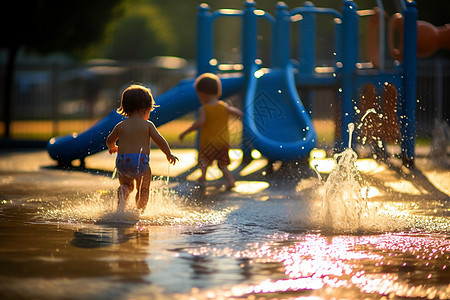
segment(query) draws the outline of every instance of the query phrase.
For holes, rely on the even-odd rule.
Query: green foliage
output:
[[[149,4],[138,4],[127,8],[125,14],[113,24],[109,30],[108,38],[104,45],[104,54],[109,58],[120,60],[138,60],[147,59],[159,55],[177,55],[177,43],[176,36],[167,18],[161,13],[157,7]]]

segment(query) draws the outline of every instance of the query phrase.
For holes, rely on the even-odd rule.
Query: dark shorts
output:
[[[205,166],[210,166],[214,160],[217,160],[219,166],[227,166],[230,164],[229,149],[227,148],[221,148],[209,147],[205,149],[200,149],[199,156],[199,164]]]

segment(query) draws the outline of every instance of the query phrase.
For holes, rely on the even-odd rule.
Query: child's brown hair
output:
[[[210,73],[204,73],[197,78],[194,84],[196,91],[205,93],[207,94],[216,95],[219,93],[220,85],[220,81],[219,77],[214,74]]]
[[[135,85],[131,85],[122,93],[121,104],[117,111],[120,114],[128,117],[135,112],[139,111],[143,109],[148,109],[149,107],[152,111],[155,107],[155,103],[152,95],[150,89],[143,86],[134,84]]]

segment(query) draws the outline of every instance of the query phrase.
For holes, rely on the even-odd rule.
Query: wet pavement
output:
[[[112,179],[115,158],[104,152],[86,158],[86,168],[59,169],[43,150],[1,152],[0,157],[0,298],[5,299],[290,299],[298,298],[307,299],[384,299],[450,298],[449,272],[450,244],[450,169],[441,161],[436,162],[422,155],[416,159],[417,170],[404,169],[395,158],[384,164],[368,158],[358,159],[356,166],[360,174],[361,195],[341,201],[347,195],[323,190],[330,172],[337,163],[319,151],[310,162],[320,172],[321,180],[307,163],[275,164],[268,169],[266,159],[257,159],[242,167],[240,151],[232,152],[232,168],[237,180],[236,187],[230,191],[225,190],[220,172],[214,167],[208,174],[208,183],[202,189],[194,182],[200,173],[195,169],[197,151],[190,149],[173,149],[181,163],[169,167],[160,151],[152,151],[151,162],[153,174],[164,176],[152,182],[152,197],[145,213],[140,216],[134,209],[131,200],[127,213],[120,215],[115,212],[117,179]],[[363,206],[357,216],[344,207],[348,204]],[[344,182],[333,185],[336,189],[347,190]],[[335,227],[327,217],[345,227]],[[334,208],[324,212],[325,203]]]

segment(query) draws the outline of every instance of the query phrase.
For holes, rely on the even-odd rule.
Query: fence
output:
[[[160,94],[169,89],[182,79],[194,76],[195,72],[193,68],[186,67],[173,69],[163,68],[152,63],[113,63],[105,64],[75,65],[18,65],[16,69],[15,82],[13,91],[11,137],[15,139],[30,139],[46,141],[53,136],[82,131],[119,105],[121,92],[129,83],[136,82],[149,86],[156,97]],[[434,118],[449,120],[449,106],[450,88],[450,61],[443,59],[428,59],[418,61],[417,100],[417,135],[424,137],[431,136]],[[330,113],[330,105],[336,105],[336,95],[334,90],[316,90],[313,111],[313,120],[333,119]],[[0,111],[0,136],[4,136],[4,123],[5,111]],[[0,66],[0,88],[3,89],[4,79],[4,66]]]
[[[11,109],[11,125],[10,130],[12,139],[24,139],[47,140],[53,136],[82,131],[119,105],[121,93],[126,86],[132,83],[139,83],[151,88],[154,97],[169,89],[184,78],[193,76],[193,69],[187,67],[181,68],[162,68],[155,63],[117,63],[78,65],[63,65],[59,64],[43,65],[20,65],[16,66]],[[4,126],[5,112],[1,110],[0,136],[4,136]],[[0,88],[3,89],[4,79],[4,66],[0,66]]]
[[[417,121],[417,131],[419,135],[430,136],[433,128],[434,120],[436,119],[450,121],[450,102],[448,101],[450,98],[450,60],[438,59],[433,60],[419,60],[418,64],[417,93],[418,102],[417,105],[417,113],[416,117]]]

